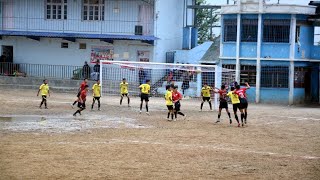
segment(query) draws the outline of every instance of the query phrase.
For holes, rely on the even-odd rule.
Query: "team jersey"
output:
[[[145,94],[149,94],[150,92],[150,85],[148,84],[143,84],[138,87],[141,88],[141,93]]]
[[[220,96],[219,97],[220,101],[225,102],[227,101],[226,96],[227,98],[227,91],[225,90],[219,90],[218,92]]]
[[[234,93],[231,91],[229,92],[228,92],[227,96],[229,96],[230,100],[231,98],[232,104],[236,104],[240,103],[240,101],[238,95]]]
[[[99,84],[95,83],[92,88],[93,92],[93,97],[100,97],[101,95],[101,84]]]
[[[203,97],[211,97],[211,93],[209,92],[213,89],[209,86],[205,87],[203,87],[201,92]]]
[[[172,92],[172,100],[175,101],[182,99],[182,94],[181,93],[177,91],[178,92]]]
[[[82,90],[80,96],[83,101],[86,101],[87,92],[84,88],[84,90]]]
[[[123,94],[128,94],[128,83],[127,82],[125,83],[121,82],[120,85],[120,93]]]
[[[49,85],[47,84],[42,84],[39,88],[40,92],[41,90],[41,95],[44,96],[48,95],[49,91]]]
[[[246,96],[246,92],[247,88],[242,88],[240,89],[235,91],[235,95],[236,94],[240,97],[238,98],[242,98],[246,99],[247,97]]]
[[[165,95],[166,105],[171,106],[169,105],[173,105],[172,96],[172,92],[168,90],[167,90]]]
[[[86,82],[82,82],[80,86],[80,92],[81,92],[86,88],[84,87],[88,84]]]

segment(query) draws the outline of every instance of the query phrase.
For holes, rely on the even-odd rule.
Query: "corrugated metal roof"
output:
[[[123,40],[136,40],[153,41],[158,39],[160,39],[154,36],[134,35],[124,35],[104,34],[98,34],[78,33],[68,33],[48,32],[39,32],[19,31],[12,31],[2,30],[1,32],[0,30],[0,35],[5,36],[29,36],[40,37],[59,38],[74,38],[93,39],[104,39]]]

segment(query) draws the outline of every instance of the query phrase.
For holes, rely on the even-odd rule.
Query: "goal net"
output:
[[[235,71],[231,69],[228,69],[213,65],[185,64],[162,63],[142,62],[118,61],[112,61],[100,60],[100,79],[102,87],[102,93],[109,95],[120,95],[120,83],[124,77],[129,84],[129,94],[132,96],[138,96],[140,93],[138,86],[144,83],[148,80],[151,80],[151,96],[163,97],[165,93],[165,85],[174,83],[174,85],[178,86],[180,92],[187,98],[195,98],[201,96],[201,90],[203,85],[206,84],[211,87],[215,87],[219,88],[223,84],[228,86],[235,81]],[[215,106],[217,106],[217,96],[211,95],[215,101]]]

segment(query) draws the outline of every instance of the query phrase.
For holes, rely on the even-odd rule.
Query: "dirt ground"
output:
[[[227,115],[223,112],[222,117],[223,121],[219,124],[214,123],[217,118],[217,112],[208,111],[208,104],[204,104],[204,112],[199,112],[200,100],[196,99],[183,100],[182,109],[188,116],[185,121],[180,116],[176,122],[166,122],[166,108],[162,99],[156,98],[150,98],[150,116],[138,113],[139,98],[132,97],[132,107],[127,107],[125,98],[123,106],[119,106],[119,97],[111,96],[102,97],[102,111],[86,109],[81,116],[73,117],[72,113],[76,110],[71,108],[70,103],[75,99],[75,93],[71,94],[53,93],[48,100],[49,110],[37,108],[41,99],[36,96],[36,91],[27,90],[13,91],[1,89],[0,99],[0,179],[320,179],[320,107],[295,107],[268,105],[259,105],[249,104],[248,123],[245,127],[236,128],[236,123],[229,125]],[[87,107],[92,102],[91,98],[87,101]]]

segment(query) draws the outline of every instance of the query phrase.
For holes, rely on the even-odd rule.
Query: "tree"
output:
[[[219,19],[217,14],[216,14],[214,9],[206,8],[202,8],[200,9],[196,9],[196,20],[195,25],[198,29],[198,43],[201,44],[206,41],[211,40],[213,40],[213,34],[212,30],[214,23],[218,21]],[[206,0],[196,0],[196,5],[207,5],[207,4]]]

